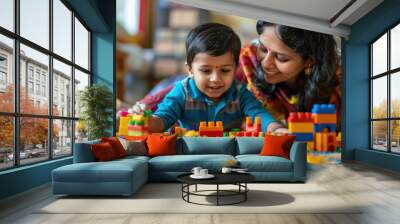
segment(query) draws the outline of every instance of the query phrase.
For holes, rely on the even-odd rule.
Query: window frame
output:
[[[394,154],[400,154],[400,152],[393,152],[392,149],[392,125],[391,125],[393,121],[400,121],[400,117],[392,117],[391,104],[392,104],[391,93],[391,77],[400,71],[400,67],[391,69],[391,50],[392,52],[391,43],[391,30],[397,26],[400,26],[400,21],[398,21],[389,27],[368,44],[369,48],[369,105],[369,132],[370,130],[369,139],[369,150],[384,152]],[[373,118],[373,92],[374,88],[373,85],[373,81],[377,79],[382,77],[386,77],[387,95],[387,103],[386,107],[387,112],[385,118]],[[385,72],[374,75],[373,72],[373,44],[386,34],[387,36],[387,63]],[[377,121],[386,121],[386,136],[387,134],[386,143],[386,151],[381,150],[374,148],[373,123]]]
[[[11,71],[13,71],[14,87],[14,108],[13,112],[4,112],[0,111],[0,116],[9,117],[13,118],[13,150],[14,158],[13,165],[9,167],[0,168],[0,172],[6,170],[14,169],[20,167],[27,166],[52,160],[73,156],[75,139],[75,130],[76,122],[80,118],[75,116],[75,107],[71,108],[71,114],[63,116],[61,114],[57,116],[53,114],[53,70],[53,58],[71,67],[71,102],[74,106],[76,93],[74,88],[75,76],[75,69],[88,75],[89,81],[88,86],[92,85],[91,51],[92,47],[91,39],[92,32],[83,20],[72,8],[65,0],[59,0],[67,9],[71,11],[71,17],[69,22],[71,23],[71,58],[68,59],[54,52],[53,45],[54,40],[53,35],[54,30],[53,27],[54,20],[53,15],[53,0],[47,0],[49,4],[49,45],[48,49],[27,39],[20,35],[20,0],[13,0],[14,19],[14,32],[0,26],[0,34],[13,40],[13,49]],[[20,87],[21,83],[20,76],[20,45],[22,44],[48,56],[48,71],[45,90],[45,94],[48,98],[48,111],[46,115],[21,113],[20,108]],[[34,162],[21,164],[20,151],[20,118],[43,118],[47,119],[48,127],[47,145],[48,155],[38,162]],[[54,151],[53,140],[53,123],[58,120],[71,122],[71,153],[67,155],[57,156],[52,155]],[[87,70],[75,63],[75,18],[79,21],[88,32],[88,56],[89,66]],[[27,63],[26,82],[32,81],[34,86],[34,92],[36,91],[35,86],[38,82],[42,88],[42,81],[41,76],[43,71],[39,71],[39,81],[36,77],[37,68],[33,68],[33,79],[31,79],[30,72],[31,66]],[[40,90],[39,96],[43,97]]]

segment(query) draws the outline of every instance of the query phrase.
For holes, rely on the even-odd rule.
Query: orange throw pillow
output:
[[[101,140],[101,142],[106,142],[110,143],[112,147],[114,150],[115,154],[117,157],[118,158],[125,157],[126,155],[126,151],[121,143],[117,137],[103,137]]]
[[[146,141],[148,150],[148,156],[155,157],[153,156],[170,155],[175,155],[176,153],[176,142],[177,136],[176,134],[172,135],[154,134],[152,134],[148,136]]]
[[[111,144],[107,142],[103,142],[98,144],[93,144],[91,145],[91,149],[97,161],[101,161],[99,162],[105,161],[109,161],[117,158],[117,157],[113,148]]]
[[[295,139],[295,136],[293,135],[284,134],[280,135],[266,134],[264,138],[264,142],[263,147],[260,153],[260,155],[265,156],[278,156],[283,157],[289,159],[290,151],[290,149]]]

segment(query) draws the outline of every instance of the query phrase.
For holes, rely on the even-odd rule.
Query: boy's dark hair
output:
[[[188,35],[186,39],[186,62],[190,67],[197,53],[206,53],[215,56],[219,56],[224,54],[228,52],[232,53],[234,57],[235,63],[238,64],[239,60],[240,53],[241,47],[241,42],[237,34],[229,27],[225,25],[217,23],[207,23],[198,26],[191,30]]]
[[[326,102],[328,101],[334,88],[338,84],[335,78],[337,65],[338,65],[338,58],[336,50],[336,44],[332,35],[329,35],[301,29],[291,27],[267,22],[259,20],[256,25],[257,34],[261,35],[266,27],[274,27],[276,36],[286,45],[298,53],[303,59],[312,58],[314,62],[311,75],[307,76],[303,74],[299,75],[296,81],[297,85],[298,99],[298,111],[310,111],[312,104]],[[256,69],[254,82],[257,88],[270,95],[276,90],[277,85],[282,85],[282,83],[274,85],[269,84],[265,81],[264,72],[259,61],[259,63]]]

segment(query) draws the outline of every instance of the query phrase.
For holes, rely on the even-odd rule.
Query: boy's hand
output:
[[[145,104],[141,102],[136,102],[128,111],[128,113],[135,114],[143,114],[146,109],[146,104]]]

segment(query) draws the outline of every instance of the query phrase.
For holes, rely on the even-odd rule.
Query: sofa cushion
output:
[[[148,170],[142,167],[147,166],[146,162],[139,160],[132,159],[128,162],[123,160],[121,161],[117,160],[108,162],[82,163],[72,164],[57,168],[58,169],[53,170],[53,181],[64,182],[128,182],[132,181],[132,176],[134,172],[142,172]]]
[[[259,154],[263,146],[264,142],[264,138],[262,137],[236,137],[237,145],[236,151],[236,155],[251,154]]]
[[[127,155],[139,155],[143,156],[147,155],[147,150],[145,140],[129,140],[121,138],[120,137],[120,141],[123,146],[125,150]]]
[[[171,155],[175,155],[176,153],[176,143],[177,135],[152,134],[148,136],[146,141],[148,150],[148,156],[154,157],[153,156]]]
[[[100,140],[103,142],[107,142],[111,144],[117,158],[121,158],[125,156],[126,156],[126,152],[124,148],[121,143],[117,137],[104,137]]]
[[[100,162],[113,160],[117,158],[118,158],[115,151],[110,143],[106,142],[104,142],[97,144],[93,144],[91,145],[91,149],[97,161],[101,161]]]
[[[93,162],[97,161],[96,160],[92,151],[91,150],[91,145],[94,144],[98,144],[102,141],[98,140],[94,140],[92,141],[75,143],[75,145],[73,155],[73,163]]]
[[[293,143],[296,137],[295,135],[290,135],[284,134],[286,135],[280,135],[266,134],[264,138],[264,144],[262,149],[260,155],[265,156],[278,156],[283,157],[289,159],[290,150]]]
[[[235,157],[238,161],[240,167],[243,168],[247,168],[249,172],[292,172],[293,170],[293,163],[289,160],[282,157],[274,156],[270,156],[250,155],[239,155]]]
[[[220,170],[226,164],[228,160],[235,159],[232,155],[221,155],[209,154],[207,155],[186,155],[164,156],[154,157],[149,160],[149,170],[153,172],[155,171],[172,172],[170,171],[177,172],[191,172],[192,167],[202,167],[208,169],[212,172],[216,172]]]
[[[183,137],[178,141],[177,150],[177,154],[193,155],[208,154],[219,154],[234,155],[235,151],[235,145],[234,138],[226,137],[215,138],[209,137]]]

